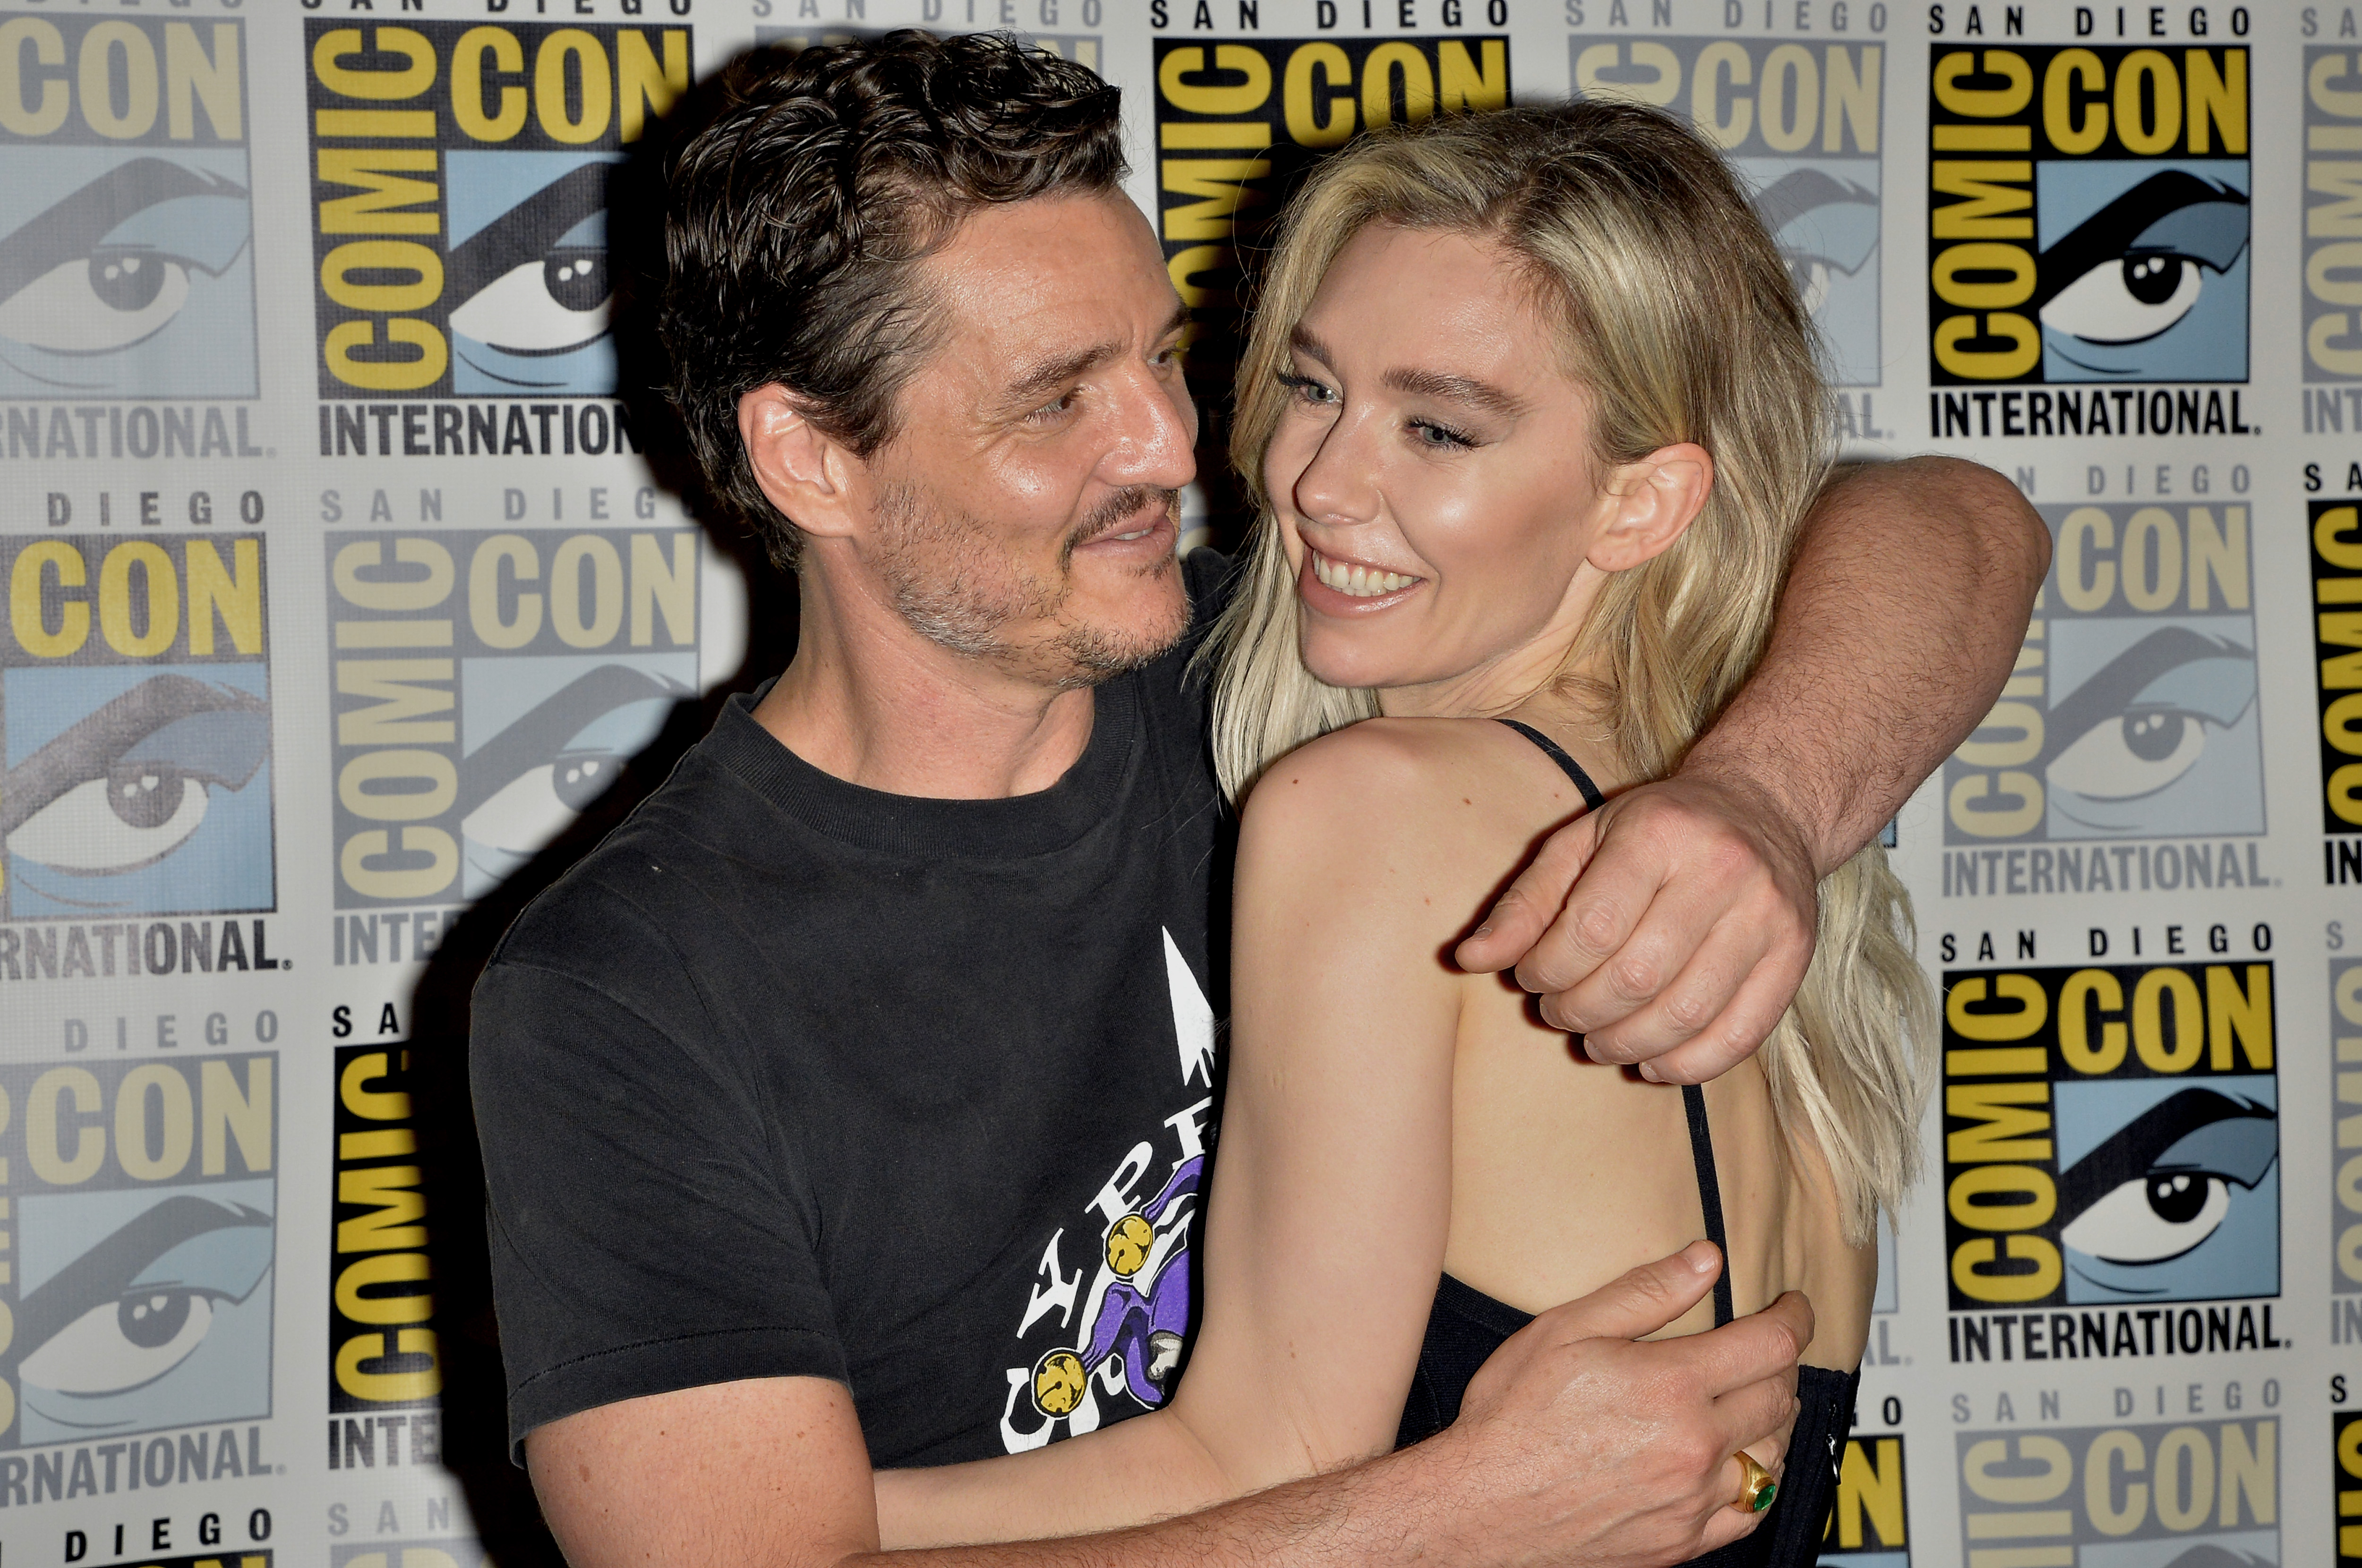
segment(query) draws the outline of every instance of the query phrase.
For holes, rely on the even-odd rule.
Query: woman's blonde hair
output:
[[[1638,778],[1663,778],[1739,688],[1761,656],[1797,528],[1828,473],[1829,398],[1816,369],[1813,332],[1782,258],[1722,159],[1679,120],[1636,104],[1590,101],[1461,116],[1364,138],[1327,161],[1308,180],[1285,218],[1242,364],[1231,454],[1259,509],[1239,592],[1210,637],[1215,762],[1226,790],[1239,799],[1270,761],[1324,732],[1377,713],[1374,693],[1325,685],[1301,662],[1295,584],[1263,479],[1263,458],[1289,395],[1280,381],[1292,333],[1343,246],[1371,223],[1484,237],[1514,260],[1554,319],[1562,368],[1591,393],[1595,472],[1605,473],[1676,442],[1704,446],[1716,465],[1711,494],[1688,531],[1659,557],[1607,580],[1561,673],[1596,699],[1607,745]],[[1791,1140],[1808,1131],[1829,1164],[1849,1240],[1868,1242],[1881,1204],[1892,1209],[1918,1171],[1918,1122],[1932,1073],[1933,994],[1915,961],[1909,899],[1874,843],[1822,881],[1818,951],[1794,1003],[1760,1053],[1777,1114]]]

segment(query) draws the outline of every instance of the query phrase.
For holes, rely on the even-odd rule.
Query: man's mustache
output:
[[[1179,492],[1177,489],[1132,485],[1113,492],[1090,511],[1077,525],[1062,550],[1062,566],[1068,563],[1075,549],[1106,534],[1122,530],[1120,526],[1151,511],[1166,517],[1177,516]]]

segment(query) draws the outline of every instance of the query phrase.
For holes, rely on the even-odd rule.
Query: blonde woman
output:
[[[1675,120],[1639,106],[1580,104],[1462,118],[1357,144],[1314,176],[1286,220],[1242,369],[1233,452],[1262,507],[1240,591],[1211,639],[1217,767],[1242,812],[1234,904],[1233,1023],[1222,1134],[1208,1215],[1203,1329],[1175,1395],[1153,1415],[1009,1461],[879,1477],[887,1544],[1072,1533],[1176,1513],[1414,1441],[1450,1422],[1475,1368],[1530,1316],[1703,1235],[1727,1259],[1714,1296],[1669,1331],[1684,1333],[1802,1290],[1816,1313],[1783,1498],[1747,1459],[1730,1468],[1742,1504],[1773,1502],[1760,1529],[1712,1561],[1809,1563],[1816,1554],[1871,1312],[1876,1217],[1914,1175],[1929,998],[1910,954],[1906,900],[1874,845],[1824,883],[1822,946],[1794,1008],[1761,1055],[1699,1092],[1593,1064],[1508,984],[1457,971],[1448,956],[1539,839],[1619,789],[1669,773],[1763,647],[1794,529],[1824,478],[1829,446],[1809,330],[1781,258],[1721,160]]]

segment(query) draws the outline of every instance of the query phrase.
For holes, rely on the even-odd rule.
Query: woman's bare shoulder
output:
[[[1483,899],[1515,875],[1539,834],[1582,812],[1584,803],[1572,783],[1527,740],[1488,719],[1370,719],[1319,737],[1271,764],[1250,794],[1242,817],[1241,874],[1259,866],[1319,878],[1338,892],[1410,877],[1440,903],[1450,895]]]

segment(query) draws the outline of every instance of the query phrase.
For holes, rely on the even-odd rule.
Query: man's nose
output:
[[[1198,426],[1195,406],[1179,374],[1160,377],[1144,369],[1128,379],[1119,403],[1119,435],[1102,474],[1111,483],[1177,490],[1195,478],[1194,443]]]

